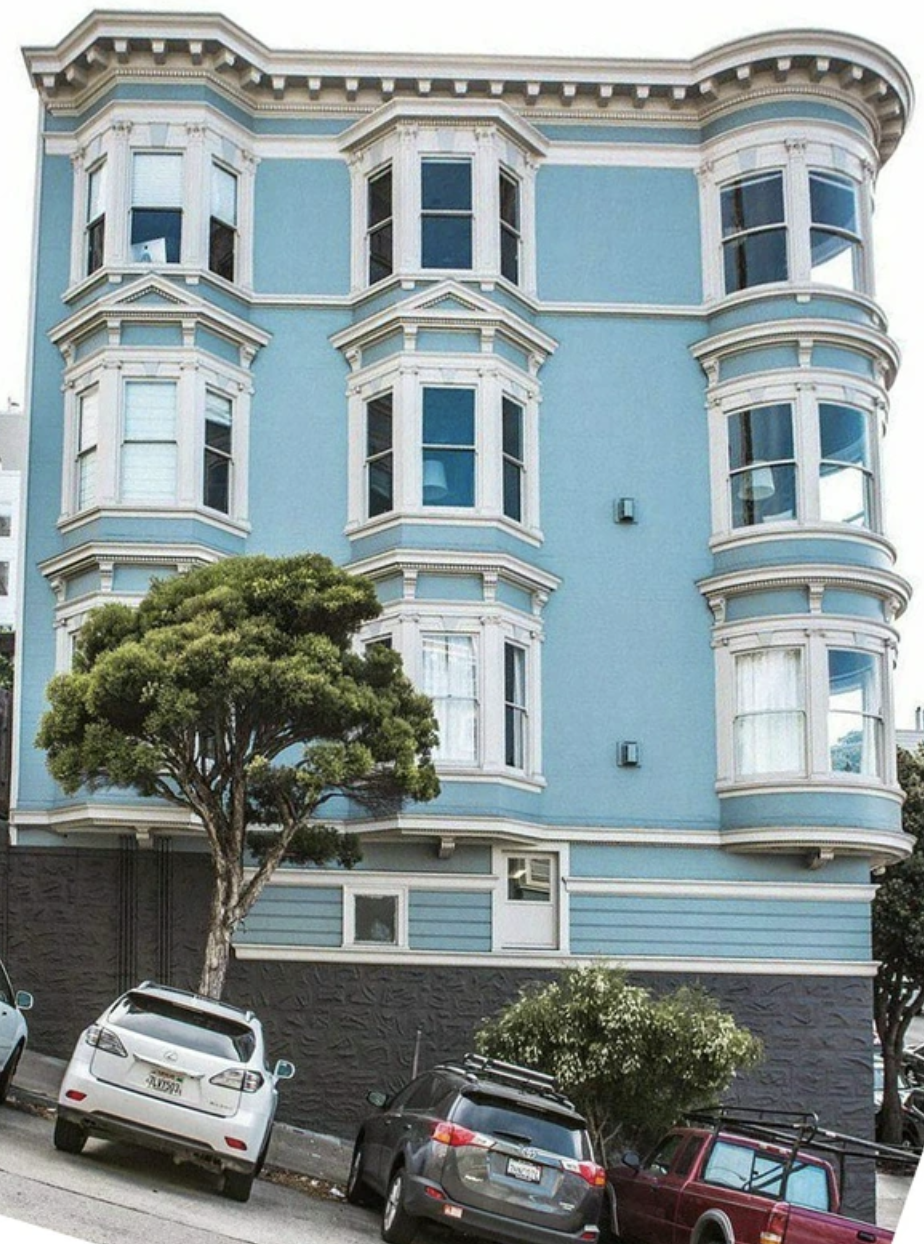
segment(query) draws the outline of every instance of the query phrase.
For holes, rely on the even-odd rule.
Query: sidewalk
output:
[[[350,1164],[351,1148],[349,1143],[334,1137],[319,1134],[276,1122],[267,1160],[268,1165],[334,1183],[345,1184]],[[55,1105],[65,1065],[63,1060],[39,1054],[27,1049],[22,1059],[12,1086],[12,1095],[22,1100],[44,1105]],[[911,1176],[900,1176],[881,1173],[877,1175],[877,1218],[879,1226],[895,1229],[911,1184]]]

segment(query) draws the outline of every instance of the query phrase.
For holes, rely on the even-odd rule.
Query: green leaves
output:
[[[743,1028],[703,990],[683,988],[657,999],[646,989],[628,984],[623,972],[597,965],[568,970],[550,985],[524,989],[518,1000],[485,1024],[476,1036],[476,1047],[484,1054],[527,1065],[552,1074],[588,1120],[601,1157],[617,1138],[624,1145],[651,1143],[687,1110],[713,1103],[728,1086],[737,1069],[754,1065],[762,1056],[762,1044]]]

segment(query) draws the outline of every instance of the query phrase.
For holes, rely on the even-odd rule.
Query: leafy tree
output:
[[[761,1042],[740,1026],[703,989],[684,987],[657,999],[642,987],[630,985],[622,972],[598,964],[565,971],[551,984],[526,986],[517,1000],[484,1024],[474,1039],[480,1053],[534,1067],[552,1075],[588,1121],[598,1155],[605,1156],[616,1143],[644,1146],[654,1141],[686,1111],[714,1103],[739,1069],[754,1065],[762,1056]]]
[[[359,858],[356,840],[314,820],[325,805],[338,798],[377,815],[395,811],[406,799],[429,800],[439,791],[429,754],[436,738],[431,701],[416,692],[401,671],[400,657],[379,644],[357,654],[351,643],[359,626],[380,612],[373,586],[318,555],[233,558],[155,584],[136,610],[114,603],[93,612],[81,630],[72,672],[55,677],[48,686],[49,707],[36,740],[48,752],[47,767],[68,793],[116,786],[163,799],[199,818],[211,851],[214,878],[200,992],[221,997],[233,933],[290,849],[301,860],[322,863],[335,857],[348,868]],[[244,872],[249,857],[256,871]]]
[[[882,1049],[884,1076],[884,1091],[879,1123],[881,1139],[887,1143],[901,1144],[902,1134],[901,1104],[898,1092],[898,1077],[905,1038],[912,1019],[924,1012],[924,746],[913,753],[898,749],[898,779],[906,795],[902,816],[904,830],[914,836],[913,852],[906,860],[890,868],[881,882],[873,905],[873,954],[880,964],[874,984],[874,1018]]]

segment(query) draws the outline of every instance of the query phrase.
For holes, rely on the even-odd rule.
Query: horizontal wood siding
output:
[[[491,948],[491,894],[484,892],[439,891],[422,889],[411,891],[409,903],[409,944],[411,949],[457,952],[489,952]]]
[[[233,939],[238,944],[338,947],[342,944],[342,921],[343,903],[341,887],[279,887],[267,886]]]

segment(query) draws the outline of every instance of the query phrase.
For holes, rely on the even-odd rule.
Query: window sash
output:
[[[422,640],[423,690],[432,699],[439,728],[440,740],[433,757],[440,762],[476,763],[478,756],[478,734],[477,659],[474,636],[466,635],[424,634]]]
[[[211,390],[206,390],[206,402],[205,443],[203,461],[203,503],[208,507],[224,513],[230,513],[232,463],[232,428],[233,404],[231,400]]]
[[[507,766],[519,769],[526,769],[526,741],[527,717],[526,694],[526,651],[518,645],[505,642],[504,649],[505,742],[505,762]]]
[[[125,386],[122,457],[122,501],[142,504],[175,503],[177,466],[176,423],[176,384],[167,382],[128,381]]]
[[[525,471],[523,437],[523,407],[504,395],[502,399],[502,431],[503,511],[504,515],[518,522],[522,520],[523,482]]]
[[[213,162],[212,167],[211,196],[211,216],[233,227],[237,225],[237,175]]]
[[[353,910],[354,922],[353,943],[388,945],[398,945],[400,937],[400,896],[396,894],[371,894],[353,893]]]
[[[736,713],[734,725],[736,773],[740,776],[768,773],[792,773],[805,771],[806,712],[802,649],[773,648],[764,651],[738,654],[735,661]]]
[[[472,269],[473,247],[472,165],[470,160],[425,159],[421,163],[421,263],[424,268],[453,269]],[[453,178],[445,175],[451,169],[458,175],[464,168],[465,176]]]
[[[132,167],[132,206],[144,208],[177,208],[182,207],[183,153],[134,153]]]
[[[394,506],[393,394],[389,392],[379,395],[366,404],[366,457],[365,461],[367,513],[370,518],[390,512]]]
[[[830,767],[833,772],[852,772],[867,776],[880,777],[883,771],[883,748],[882,663],[879,655],[848,649],[830,648],[828,652],[828,751]]]
[[[370,285],[385,278],[393,273],[393,189],[392,170],[390,166],[369,177],[367,184],[367,248]]]

